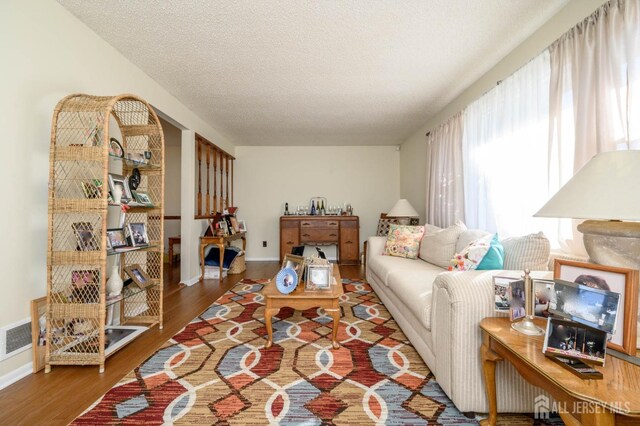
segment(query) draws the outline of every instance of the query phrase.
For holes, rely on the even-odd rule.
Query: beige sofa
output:
[[[481,345],[480,320],[486,317],[498,315],[494,311],[494,293],[492,279],[494,275],[520,277],[524,268],[543,270],[532,272],[533,277],[551,278],[551,272],[546,271],[549,257],[549,244],[547,239],[541,234],[503,241],[505,248],[505,267],[512,270],[487,271],[448,272],[443,261],[464,248],[468,242],[487,233],[480,231],[468,231],[463,224],[457,236],[449,234],[447,247],[428,247],[424,239],[421,248],[421,258],[415,260],[383,255],[386,237],[372,237],[368,239],[368,249],[366,263],[366,278],[403,331],[434,374],[440,386],[462,412],[489,412],[485,393],[479,351]],[[498,407],[499,412],[534,412],[534,398],[543,392],[526,383],[509,363],[499,363],[496,372]],[[427,233],[440,233],[447,231],[428,226]],[[438,252],[431,256],[427,251]],[[429,263],[423,258],[440,264]]]

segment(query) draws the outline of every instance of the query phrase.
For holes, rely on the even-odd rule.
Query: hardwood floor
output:
[[[100,374],[97,366],[77,367],[53,366],[51,373],[45,375],[43,370],[36,374],[31,375],[0,391],[0,425],[66,425],[86,409],[92,403],[105,393],[130,371],[143,361],[190,321],[203,311],[242,278],[269,278],[275,275],[280,267],[277,262],[247,262],[247,269],[244,273],[230,276],[220,283],[216,280],[207,280],[189,287],[179,285],[179,267],[172,268],[165,265],[164,312],[164,328],[160,331],[156,326],[107,359],[104,373]],[[343,278],[360,278],[364,276],[364,269],[359,266],[341,266],[340,271]]]

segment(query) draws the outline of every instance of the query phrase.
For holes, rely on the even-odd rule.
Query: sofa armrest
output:
[[[369,259],[373,256],[381,255],[384,251],[387,237],[373,236],[368,238],[367,243],[367,257],[366,262],[369,263]]]
[[[485,271],[445,272],[438,275],[433,283],[432,310],[432,322],[433,344],[435,351],[436,364],[434,373],[439,384],[461,411],[487,412],[488,408],[486,400],[479,350],[482,342],[482,338],[479,323],[484,317],[505,316],[494,311],[495,301],[492,276],[503,276],[518,277],[522,276],[523,271],[490,270]],[[533,400],[540,391],[524,383],[515,370],[511,367],[500,365],[498,374],[503,376],[498,382],[498,407],[501,412],[522,412],[533,408]],[[552,278],[552,271],[537,271],[530,274],[534,278]],[[521,392],[530,392],[526,396]]]

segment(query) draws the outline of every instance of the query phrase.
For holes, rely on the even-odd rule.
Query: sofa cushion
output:
[[[459,253],[456,253],[451,260],[451,266],[449,266],[449,270],[467,271],[472,270],[499,270],[503,268],[504,260],[504,249],[498,238],[497,234],[493,235],[490,234],[472,242]]]
[[[491,235],[489,232],[483,230],[475,229],[467,229],[460,234],[456,243],[455,253],[459,253],[463,251],[470,243],[481,238]]]
[[[542,232],[535,234],[531,234],[520,237],[512,237],[502,240],[505,255],[504,264],[504,269],[509,270],[520,270],[529,269],[533,271],[542,271],[547,270],[550,253],[550,242]]]
[[[377,230],[376,232],[376,236],[387,236],[389,232],[390,226],[392,224],[397,224],[398,222],[397,218],[380,218],[378,224]]]
[[[388,278],[390,273],[395,272],[409,272],[414,271],[425,274],[431,271],[443,272],[444,269],[421,260],[413,260],[390,256],[379,255],[370,257],[367,263],[367,267],[380,279],[385,286],[388,285]]]
[[[432,285],[437,275],[444,271],[439,268],[426,271],[424,270],[399,271],[393,272],[388,277],[387,286],[406,307],[420,322],[427,330],[431,330],[431,307]]]
[[[385,248],[385,254],[387,255],[415,259],[418,255],[418,250],[424,231],[424,227],[420,226],[410,226],[391,224],[390,226]]]
[[[448,268],[451,260],[456,252],[456,243],[460,234],[467,229],[463,222],[457,221],[455,224],[445,229],[441,229],[432,233],[425,233],[420,246],[419,257],[425,261],[444,268]]]

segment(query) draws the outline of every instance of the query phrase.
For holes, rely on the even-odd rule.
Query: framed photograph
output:
[[[518,281],[520,278],[492,276],[494,288],[495,308],[495,312],[509,312],[510,305],[509,300],[510,283],[514,281]]]
[[[304,269],[305,260],[303,256],[297,256],[290,254],[285,254],[282,264],[281,269],[288,268],[293,269],[296,273],[299,280],[301,280],[303,275]]]
[[[131,245],[134,247],[141,247],[149,245],[149,239],[148,237],[145,223],[129,223],[128,226],[129,233],[131,240]]]
[[[555,303],[555,292],[554,290],[555,282],[552,280],[532,279],[532,283],[534,287],[535,295],[534,315],[538,317],[547,318],[551,316],[549,310],[550,304]]]
[[[72,228],[75,234],[76,239],[77,243],[76,250],[79,251],[92,251],[100,249],[98,239],[93,232],[93,228],[90,222],[77,222],[72,224]]]
[[[220,230],[221,228],[224,233],[224,235],[230,235],[228,225],[226,221],[224,220],[220,220],[218,223],[218,227]]]
[[[638,271],[632,269],[606,266],[595,264],[556,259],[554,266],[554,278],[579,284],[587,288],[597,289],[612,292],[619,294],[618,311],[613,327],[615,331],[612,336],[608,347],[630,355],[635,355],[637,343],[636,331],[637,327],[638,301]],[[598,324],[605,321],[608,316],[597,318],[591,317],[592,312],[586,312],[588,320],[595,319]],[[556,296],[559,291],[556,287]]]
[[[69,299],[75,303],[100,303],[100,271],[96,269],[94,270],[74,270],[71,275],[72,289]]]
[[[558,356],[583,360],[593,364],[604,365],[607,343],[607,333],[603,331],[578,323],[572,321],[555,318],[548,318],[547,326],[543,348],[543,353],[548,356]]]
[[[509,290],[509,310],[511,322],[516,320],[525,317],[526,313],[525,304],[525,285],[524,280],[520,279],[510,283]]]
[[[116,157],[123,158],[124,156],[124,150],[122,146],[118,140],[112,137],[111,139],[110,137],[109,148],[109,154]]]
[[[106,233],[108,244],[112,247],[110,248],[114,250],[129,246],[125,234],[124,229],[120,228],[115,228],[113,229],[107,229]]]
[[[229,216],[232,228],[233,228],[234,232],[235,233],[241,232],[240,231],[239,224],[237,218],[234,216]]]
[[[113,196],[116,186],[122,191],[121,200],[122,203],[128,203],[131,199],[131,195],[128,183],[127,184],[126,179],[123,175],[113,174],[109,173],[109,190]]]
[[[247,230],[247,228],[245,220],[239,220],[238,222],[239,230],[242,232],[246,232]]]
[[[46,297],[42,297],[31,301],[31,326],[32,348],[32,359],[33,373],[36,373],[45,367],[46,335]]]
[[[94,180],[81,183],[83,191],[85,198],[91,199],[102,198],[102,181],[98,179],[94,179]]]
[[[307,266],[306,277],[306,289],[311,290],[330,290],[332,282],[332,265],[317,265],[311,264]]]
[[[275,279],[277,289],[283,294],[288,294],[292,292],[297,288],[298,282],[298,277],[296,273],[293,269],[289,268],[285,268],[280,270]]]
[[[132,191],[132,194],[135,201],[140,204],[151,207],[154,205],[148,194],[144,192],[136,191]]]
[[[232,224],[231,217],[233,217],[229,215],[225,215],[224,218],[224,222],[225,220],[227,227],[226,225],[227,233],[228,235],[232,235],[236,233],[237,232],[234,228]]]
[[[127,152],[126,156],[127,160],[128,160],[136,164],[147,164],[147,160],[144,153]]]
[[[132,264],[124,268],[124,270],[139,288],[143,289],[153,284],[153,281],[149,278],[140,265],[136,264]]]

